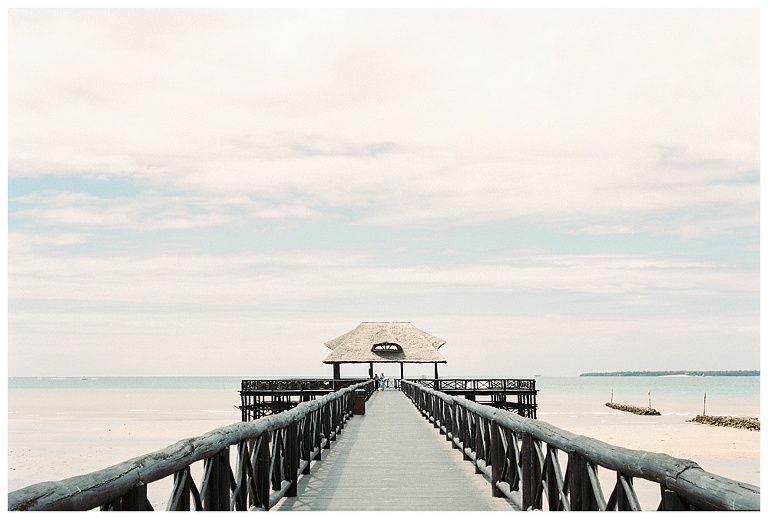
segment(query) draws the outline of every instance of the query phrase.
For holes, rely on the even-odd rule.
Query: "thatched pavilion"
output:
[[[401,376],[403,378],[403,363],[434,363],[436,380],[438,376],[437,364],[448,362],[437,350],[446,342],[421,330],[408,322],[363,322],[352,330],[324,344],[333,351],[322,362],[333,365],[333,379],[340,379],[340,365],[344,363],[369,363],[369,377],[374,376],[373,363],[399,363]]]

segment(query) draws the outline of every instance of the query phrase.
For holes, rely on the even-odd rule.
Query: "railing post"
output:
[[[100,509],[104,511],[108,510],[119,511],[147,511],[152,509],[148,507],[147,494],[147,488],[145,484],[140,482],[129,490],[127,493],[111,502],[101,506]]]
[[[546,474],[546,479],[548,499],[548,510],[553,511],[562,510],[560,495],[556,474],[555,465],[559,463],[557,453],[557,449],[547,444],[547,455],[549,459],[549,464],[545,466]]]
[[[467,448],[472,446],[471,439],[470,417],[471,413],[466,409],[462,407],[459,407],[459,411],[461,419],[459,426],[459,441],[461,448],[464,461],[470,461],[472,460],[471,456],[467,453]]]
[[[506,457],[502,440],[500,426],[495,421],[491,420],[489,425],[491,430],[490,455],[488,458],[491,464],[492,473],[491,477],[492,497],[504,497],[503,492],[497,487],[497,483],[502,480],[502,472],[504,460]]]
[[[287,475],[290,485],[286,493],[286,497],[297,497],[298,485],[299,459],[300,455],[299,450],[298,425],[296,422],[292,422],[287,428],[286,433],[286,466]]]
[[[189,471],[189,466],[183,470],[174,474],[174,498],[178,493],[179,497],[173,510],[176,511],[189,511],[191,507],[190,493],[191,489],[191,475]]]
[[[662,507],[663,511],[682,511],[690,509],[681,499],[675,492],[663,486],[661,487],[662,499]]]
[[[230,473],[229,448],[225,447],[224,449],[207,460],[211,465],[208,483],[205,494],[204,503],[204,510],[209,511],[229,511]]]
[[[485,454],[486,450],[483,443],[485,438],[484,433],[484,426],[485,420],[478,415],[476,415],[474,425],[474,443],[473,448],[475,455],[475,473],[479,474],[483,472],[478,465],[478,461],[483,460],[486,464],[489,464],[489,460],[487,459]]]
[[[620,511],[627,511],[632,509],[628,498],[627,493],[624,487],[623,480],[625,480],[631,487],[632,483],[632,478],[623,476],[624,475],[619,472],[616,473],[617,478],[616,491],[616,509]]]
[[[313,459],[316,461],[322,461],[322,445],[323,441],[322,422],[322,408],[318,408],[313,411],[311,417],[311,426],[310,424],[312,438],[311,439],[311,448],[314,452],[315,448],[317,452]]]
[[[270,436],[270,432],[263,432],[257,440],[258,445],[255,454],[256,459],[254,472],[255,483],[254,506],[258,508],[260,507],[265,510],[269,510],[270,477],[270,447],[269,442]]]
[[[148,511],[147,490],[147,486],[143,483],[140,482],[130,491],[122,497],[123,510],[130,511]]]
[[[311,415],[307,414],[302,420],[301,435],[301,453],[300,460],[306,461],[306,465],[302,473],[303,475],[310,474],[311,457],[312,445],[313,444],[311,434]]]
[[[329,449],[331,448],[331,433],[332,425],[331,421],[332,407],[331,402],[327,402],[322,408],[323,425],[324,433],[326,440],[326,448]]]
[[[522,448],[521,457],[522,473],[521,477],[522,481],[523,507],[526,511],[530,508],[535,509],[541,509],[541,499],[536,499],[537,488],[542,475],[540,466],[534,443],[536,440],[528,434],[522,434]]]
[[[587,465],[588,461],[576,453],[569,453],[568,470],[570,477],[568,484],[571,497],[571,509],[575,511],[585,511],[598,510],[597,501],[592,490],[591,484],[588,472]]]

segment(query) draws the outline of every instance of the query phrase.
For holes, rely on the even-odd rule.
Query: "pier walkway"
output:
[[[472,463],[463,461],[461,451],[451,448],[451,444],[424,418],[404,394],[399,391],[388,390],[374,393],[368,401],[365,415],[358,415],[348,422],[342,433],[327,451],[323,451],[323,458],[312,466],[311,473],[299,479],[297,497],[284,499],[274,510],[379,511],[510,511],[515,509],[508,499],[492,497],[491,484],[483,474],[476,474]]]

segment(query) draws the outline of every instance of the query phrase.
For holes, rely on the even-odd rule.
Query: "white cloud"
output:
[[[67,192],[61,192],[49,195],[33,195],[21,196],[13,200],[19,208],[13,212],[14,217],[19,218],[38,228],[47,226],[83,229],[130,229],[144,232],[171,229],[198,229],[219,227],[242,222],[247,218],[272,220],[297,218],[306,219],[320,216],[320,212],[298,202],[282,203],[276,205],[253,201],[246,196],[238,196],[162,195],[155,192],[147,191],[136,197],[103,197]]]
[[[297,212],[312,217],[320,204],[351,204],[367,208],[366,222],[385,225],[463,224],[498,220],[533,221],[599,220],[615,215],[624,220],[683,207],[696,211],[713,204],[739,208],[755,204],[757,186],[709,186],[758,169],[758,26],[755,12],[732,10],[619,10],[425,11],[139,11],[14,11],[10,15],[9,162],[11,175],[49,172],[130,174],[153,185],[210,193],[265,195],[281,203],[298,196],[312,205]]]
[[[396,232],[437,229],[478,226],[491,222],[519,234],[545,228],[549,232],[724,238],[735,232],[759,230],[759,11],[738,9],[479,10],[32,10],[9,12],[9,175],[24,185],[24,194],[9,201],[9,366],[18,374],[34,374],[43,366],[77,375],[80,367],[120,358],[115,374],[159,371],[185,355],[195,358],[180,363],[188,373],[239,374],[232,360],[256,350],[276,376],[292,372],[289,357],[263,345],[278,343],[306,361],[311,373],[324,352],[307,349],[352,327],[360,320],[420,317],[416,324],[450,341],[454,365],[485,375],[553,372],[540,359],[560,357],[557,365],[580,370],[627,369],[612,363],[616,349],[655,370],[657,358],[687,369],[696,352],[718,369],[726,347],[735,370],[757,362],[759,270],[729,264],[752,264],[758,250],[740,240],[729,259],[692,260],[662,245],[650,252],[642,243],[619,240],[631,254],[591,254],[567,250],[573,234],[564,235],[563,253],[542,251],[537,240],[498,244],[493,251],[464,250],[457,260],[424,261],[413,256],[466,243],[431,243],[387,261],[353,235],[376,230],[369,243]],[[207,247],[202,234],[265,223],[275,227],[313,223],[301,230],[332,229],[345,250],[319,250],[318,240],[294,243],[285,251],[244,243],[221,254]],[[107,195],[44,188],[49,175],[127,177]],[[177,239],[172,251],[146,244],[160,229]],[[586,246],[582,250],[611,250],[608,240]],[[115,237],[107,253],[94,237]],[[711,243],[696,243],[715,259]],[[139,194],[117,192],[127,184]],[[384,248],[409,247],[384,241]]]
[[[756,269],[742,269],[711,262],[626,254],[558,255],[512,251],[487,260],[445,264],[391,266],[376,257],[377,251],[351,249],[343,251],[307,250],[270,251],[215,255],[207,254],[136,254],[78,256],[57,254],[45,255],[28,250],[31,238],[14,232],[9,241],[9,300],[103,301],[172,306],[180,304],[193,304],[202,308],[229,305],[239,307],[266,302],[351,301],[373,296],[394,299],[416,295],[461,294],[589,294],[612,295],[629,304],[638,299],[649,307],[662,307],[675,302],[675,298],[698,297],[722,298],[726,296],[757,297],[758,273]]]

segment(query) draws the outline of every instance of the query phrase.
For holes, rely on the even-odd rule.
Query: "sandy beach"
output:
[[[693,460],[699,464],[703,469],[718,475],[759,486],[760,482],[760,432],[711,426],[688,422],[686,418],[672,415],[652,416],[638,416],[630,413],[612,412],[607,408],[605,414],[597,415],[592,421],[569,414],[543,414],[540,419],[573,433],[595,438],[610,444],[627,448],[667,454],[674,457]]]
[[[604,405],[610,399],[610,392],[605,399],[596,398],[586,401],[577,397],[541,391],[539,395],[539,409],[538,418],[573,433],[595,438],[610,444],[627,448],[667,454],[674,457],[693,460],[705,470],[721,476],[760,486],[760,432],[706,425],[690,422],[702,409],[697,402],[692,404],[681,399],[654,395],[653,407],[661,411],[661,416],[643,416],[615,410]],[[712,398],[707,414],[719,415],[759,416],[759,403]],[[635,400],[621,403],[641,406],[648,401]]]

